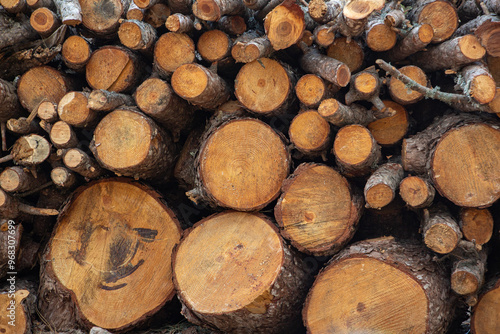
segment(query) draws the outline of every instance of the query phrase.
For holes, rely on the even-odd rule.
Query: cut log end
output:
[[[374,51],[379,52],[387,51],[391,49],[395,46],[397,39],[397,35],[395,31],[391,27],[387,25],[383,23],[373,25],[367,30],[366,35],[366,42],[369,48]]]
[[[30,24],[40,35],[44,36],[48,36],[56,30],[59,26],[60,22],[56,14],[49,9],[44,7],[35,10],[30,17]]]
[[[222,17],[221,11],[219,6],[215,0],[197,0],[193,5],[192,9],[195,16],[202,20],[211,21],[217,21]]]
[[[388,100],[384,100],[383,102],[386,107],[395,111],[395,115],[376,120],[368,124],[367,127],[369,129],[377,143],[383,146],[390,146],[399,143],[407,133],[409,126],[409,117],[405,108],[398,103]]]
[[[466,208],[462,208],[460,212],[460,222],[461,228],[465,238],[470,241],[474,241],[478,245],[483,245],[487,243],[491,238],[493,234],[494,222],[493,217],[491,213],[488,209]]]
[[[401,81],[392,76],[391,77],[389,83],[389,92],[391,96],[394,101],[403,105],[413,104],[417,102],[423,98],[423,94],[410,89]],[[409,65],[410,66],[405,66],[399,69],[400,72],[405,75],[419,84],[423,86],[427,86],[427,77],[423,71],[417,66]]]
[[[69,37],[64,41],[61,53],[64,61],[67,66],[73,69],[80,69],[87,63],[91,56],[92,52],[89,45],[85,39],[79,36],[74,35]]]
[[[260,209],[277,197],[283,180],[287,177],[289,170],[289,156],[285,146],[280,137],[267,125],[260,121],[251,119],[229,121],[210,136],[200,151],[200,163],[199,170],[200,178],[208,193],[222,206],[247,211]],[[254,163],[249,163],[250,159]]]
[[[479,60],[485,56],[486,50],[481,45],[478,39],[473,35],[465,35],[458,41],[458,46],[463,55],[468,58],[472,60]]]
[[[349,68],[351,72],[355,72],[359,70],[363,64],[364,58],[364,53],[363,49],[358,42],[353,40],[348,42],[346,37],[339,37],[341,38],[336,38],[334,42],[328,47],[327,51],[327,55],[332,58],[336,59],[346,64]]]
[[[330,135],[330,124],[314,110],[310,110],[297,115],[291,122],[289,130],[289,136],[291,141],[298,150],[306,154],[318,153],[324,151],[329,143]]]
[[[298,98],[304,105],[312,107],[314,106],[318,106],[321,101],[325,95],[327,88],[324,82],[320,77],[313,74],[306,74],[299,79],[295,87],[296,94]]]
[[[171,74],[179,67],[184,64],[191,63],[195,60],[195,45],[192,39],[188,35],[181,33],[166,33],[159,38],[155,45],[154,54],[155,64],[163,74]]]
[[[459,241],[459,237],[454,229],[450,228],[451,227],[447,224],[436,223],[424,233],[424,241],[427,247],[438,253],[443,254],[447,254],[453,251],[457,246]]]
[[[497,89],[495,82],[490,75],[479,75],[474,77],[470,83],[469,92],[470,96],[474,98],[478,103],[483,104],[489,103],[493,101],[495,97]]]
[[[500,329],[500,322],[497,316],[499,310],[498,301],[500,297],[500,282],[497,277],[488,284],[489,286],[481,295],[476,305],[473,310],[471,321],[471,327],[473,332],[479,334],[497,333]]]
[[[418,23],[425,23],[431,25],[434,31],[434,35],[432,38],[432,43],[438,43],[444,41],[452,36],[458,26],[458,16],[455,7],[451,3],[439,0],[441,1],[435,1],[426,5],[419,14],[417,19]]]
[[[84,127],[92,123],[92,121],[97,117],[96,113],[92,110],[88,108],[88,98],[89,94],[82,92],[69,92],[59,101],[58,108],[58,114],[60,119],[65,122],[73,126],[80,127]]]
[[[435,191],[433,187],[427,182],[423,179],[417,176],[409,176],[402,180],[400,187],[400,194],[402,198],[410,207],[417,208],[422,208],[430,205],[434,199]]]
[[[210,30],[202,34],[198,40],[197,49],[201,56],[206,60],[210,62],[218,61],[228,56],[231,49],[231,41],[228,35],[223,32],[219,30],[213,29],[215,30]]]
[[[353,83],[355,88],[360,92],[364,94],[371,94],[375,93],[377,88],[379,87],[378,78],[372,73],[367,72],[363,72],[356,76]]]
[[[422,24],[418,31],[418,35],[419,41],[423,43],[423,44],[427,44],[431,42],[434,36],[434,31],[432,26],[428,24]]]
[[[31,135],[24,136],[18,139],[14,144],[11,153],[15,162],[22,165],[27,166],[32,166],[40,164],[48,158],[50,154],[50,149],[51,147],[48,141],[44,138],[38,135],[34,134],[29,134]]]

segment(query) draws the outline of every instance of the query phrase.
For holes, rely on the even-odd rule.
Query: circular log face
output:
[[[251,311],[252,305],[258,298],[266,294],[266,290],[270,289],[280,272],[284,257],[283,245],[278,233],[266,217],[258,214],[235,212],[224,212],[203,220],[184,238],[175,255],[173,264],[176,288],[182,299],[191,310],[206,314],[220,314],[247,308]]]
[[[421,286],[408,274],[390,265],[375,259],[362,257],[347,259],[328,267],[317,278],[306,303],[304,311],[308,333],[314,334],[318,333],[412,333],[417,334],[426,333],[428,312],[428,303],[426,295]]]
[[[500,290],[500,281],[498,281],[494,288],[489,291],[481,297],[473,312],[471,323],[473,333],[483,334],[494,333],[500,333],[500,318],[498,315],[499,310]]]
[[[452,4],[441,0],[439,0],[432,3],[427,4],[420,13],[418,17],[418,23],[422,24],[426,23],[432,26],[434,32],[434,36],[431,43],[439,43],[449,38],[458,27],[458,18],[456,10]]]
[[[114,28],[118,28],[118,22],[123,12],[123,6],[120,0],[79,0],[82,11],[82,24],[89,29],[98,33],[106,33],[114,30]]]
[[[391,108],[397,112],[392,116],[376,120],[368,124],[367,127],[369,129],[377,143],[381,145],[394,145],[404,137],[408,129],[409,123],[407,111],[404,107],[392,101],[384,100],[383,102],[385,106]]]
[[[243,66],[239,72],[235,81],[235,93],[238,100],[246,107],[252,111],[259,113],[267,113],[276,109],[281,106],[288,96],[291,89],[290,80],[285,69],[276,61],[262,57],[261,59],[254,61]]]
[[[351,211],[351,194],[347,180],[330,167],[319,165],[308,167],[301,165],[288,182],[275,210],[276,219],[283,229],[282,233],[288,239],[300,250],[310,253],[329,251],[339,239],[343,239],[352,224]]]
[[[334,144],[334,150],[339,160],[352,165],[360,164],[367,160],[372,152],[374,143],[373,144],[373,139],[368,129],[362,126],[356,124],[343,127],[338,132]]]
[[[273,131],[267,124],[255,119],[242,119],[229,122],[218,129],[210,136],[201,150],[199,171],[202,182],[209,194],[222,206],[245,211],[257,210],[263,207],[278,196],[283,180],[287,177],[289,170],[289,155],[285,146],[278,134]]]
[[[500,196],[500,171],[498,167],[500,163],[500,131],[485,124],[475,124],[461,127],[450,131],[445,134],[437,145],[431,161],[433,182],[441,194],[458,206],[475,207],[488,206],[495,202]]]
[[[102,328],[113,329],[125,328],[138,321],[158,309],[173,296],[174,292],[170,259],[174,245],[180,240],[180,227],[174,215],[159,199],[158,195],[145,187],[126,180],[112,179],[95,183],[78,191],[61,215],[50,243],[50,262],[53,272],[60,283],[72,292],[81,314],[91,323]]]
[[[307,151],[319,151],[326,148],[330,137],[330,124],[314,110],[309,110],[298,115],[293,119],[289,129],[289,135],[290,139],[297,149]]]

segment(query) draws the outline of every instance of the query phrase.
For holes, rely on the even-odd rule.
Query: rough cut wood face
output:
[[[158,309],[174,295],[170,260],[173,247],[180,239],[180,227],[173,213],[158,199],[158,195],[144,187],[132,183],[126,180],[112,179],[95,183],[78,192],[60,217],[52,238],[50,251],[51,267],[58,281],[71,292],[82,316],[94,325],[110,329],[126,327]]]

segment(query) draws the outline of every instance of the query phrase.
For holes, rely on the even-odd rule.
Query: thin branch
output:
[[[377,65],[391,75],[406,84],[408,88],[416,91],[422,94],[427,98],[435,99],[443,102],[461,111],[467,112],[482,111],[490,113],[494,113],[488,105],[482,105],[475,102],[468,96],[461,94],[449,93],[443,92],[436,88],[432,89],[420,84],[403,74],[393,66],[381,59],[376,60]]]

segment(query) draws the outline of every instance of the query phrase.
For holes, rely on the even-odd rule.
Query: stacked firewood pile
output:
[[[477,333],[500,333],[500,252],[495,216],[500,212],[500,82],[500,3],[496,0],[49,0],[0,0],[0,113],[2,154],[0,158],[0,277],[7,280],[0,295],[0,333],[82,333],[96,326],[111,332],[139,332],[177,323],[183,319],[217,333],[458,333],[460,329]],[[202,331],[194,326],[183,333]]]

